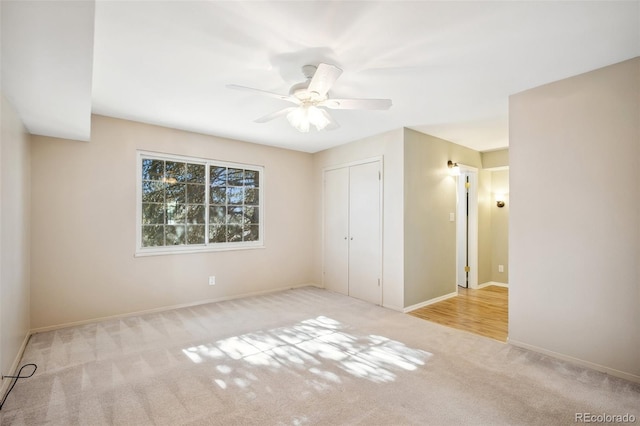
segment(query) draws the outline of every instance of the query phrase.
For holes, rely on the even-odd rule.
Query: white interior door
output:
[[[460,175],[458,176],[457,193],[457,215],[456,238],[456,281],[459,287],[477,288],[478,284],[478,210],[477,187],[477,169],[466,166],[460,165]]]
[[[349,167],[349,262],[348,273],[349,295],[376,304],[381,304],[381,244],[380,161]]]
[[[329,290],[348,295],[349,247],[349,168],[340,168],[342,169],[326,170],[324,176],[324,287]]]
[[[469,173],[463,172],[458,176],[457,197],[457,224],[456,229],[457,243],[456,245],[457,259],[456,265],[457,269],[456,276],[457,286],[468,288],[468,275],[467,268],[469,264],[468,261],[468,207]]]

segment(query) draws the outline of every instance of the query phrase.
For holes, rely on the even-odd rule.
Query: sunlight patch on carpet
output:
[[[358,335],[347,332],[339,321],[323,316],[302,321],[289,327],[283,327],[231,337],[212,343],[207,343],[182,349],[182,353],[194,363],[213,362],[221,363],[215,368],[221,375],[213,380],[222,389],[227,389],[230,384],[244,389],[255,376],[245,377],[234,376],[235,372],[225,361],[242,360],[249,366],[268,369],[275,372],[285,369],[294,371],[300,368],[310,372],[324,382],[315,384],[321,387],[341,383],[340,371],[355,377],[378,383],[394,382],[398,373],[412,371],[425,364],[432,355],[428,352],[408,347],[401,342],[378,335]]]

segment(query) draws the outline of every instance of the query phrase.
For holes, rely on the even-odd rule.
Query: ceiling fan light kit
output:
[[[331,121],[327,112],[313,105],[303,105],[300,107],[294,109],[287,114],[287,119],[292,126],[299,131],[305,133],[309,132],[310,126],[311,124],[319,131],[325,129]]]
[[[254,122],[263,123],[284,115],[292,126],[300,132],[308,133],[312,125],[317,131],[337,129],[339,125],[324,108],[335,109],[352,109],[383,110],[391,108],[392,102],[388,99],[329,99],[328,92],[342,72],[341,68],[331,65],[322,63],[317,66],[306,65],[301,68],[306,80],[291,87],[288,96],[243,86],[231,85],[226,86],[232,89],[247,91],[291,102],[297,105],[296,107],[288,107],[259,118]]]

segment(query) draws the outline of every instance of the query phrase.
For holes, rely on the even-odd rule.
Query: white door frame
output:
[[[478,288],[478,169],[474,167],[459,164],[460,173],[457,179],[457,195],[456,248],[456,285],[464,287],[466,282],[465,266],[461,260],[465,258],[464,251],[467,251],[467,243],[466,239],[468,234],[468,265],[470,269],[468,276],[468,288]],[[466,213],[466,193],[465,184],[467,175],[469,178],[469,204],[468,229],[466,229],[467,223],[465,219]]]

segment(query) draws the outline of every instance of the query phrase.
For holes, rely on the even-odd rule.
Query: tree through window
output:
[[[224,163],[208,160],[139,153],[139,201],[140,211],[138,252],[163,252],[261,246],[262,210],[261,182],[263,171],[262,167]]]

